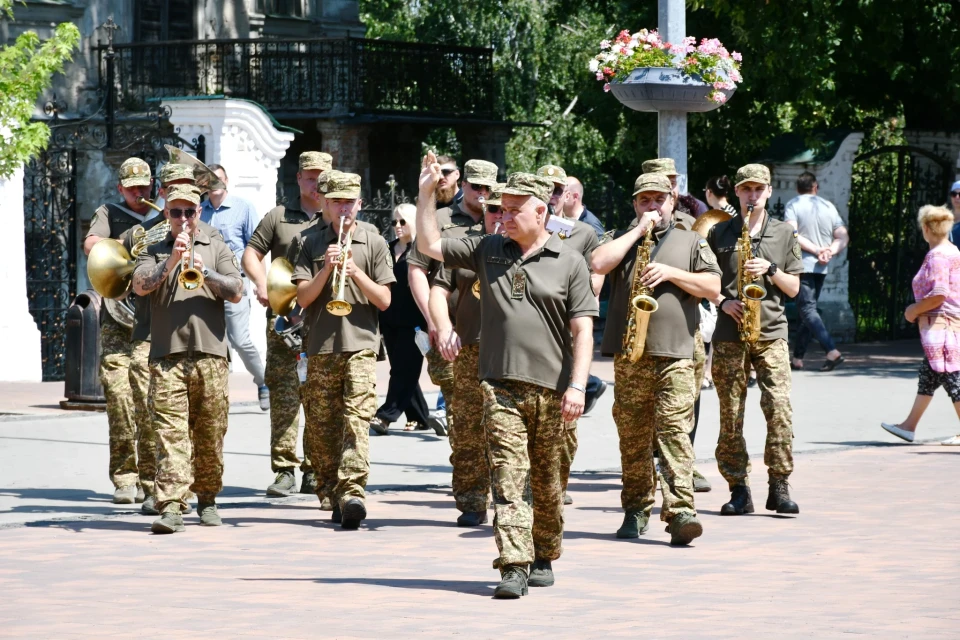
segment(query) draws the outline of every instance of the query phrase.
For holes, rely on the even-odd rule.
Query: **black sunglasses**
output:
[[[558,197],[564,193],[565,187],[561,185],[556,185],[553,191],[553,196],[557,196]]]
[[[950,194],[951,197],[960,197],[960,191],[954,191],[950,192]]]
[[[183,209],[174,208],[169,210],[170,218],[177,219],[182,217],[188,220],[194,218],[197,213],[197,209],[193,208]]]
[[[440,170],[441,174],[445,177],[447,177],[453,173],[458,171],[458,169],[456,168],[441,168]]]
[[[394,225],[398,224],[401,226],[406,226],[407,222],[406,220],[402,219],[395,219],[393,222]]]
[[[486,185],[480,185],[468,182],[464,182],[471,187],[471,189],[475,191],[479,191],[483,190],[489,192],[490,192],[490,187]]]
[[[499,205],[486,205],[486,212],[492,214],[499,214],[501,211],[501,206]]]

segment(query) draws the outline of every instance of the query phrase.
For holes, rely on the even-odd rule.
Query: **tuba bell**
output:
[[[297,286],[292,282],[293,266],[285,257],[278,257],[272,261],[267,277],[267,293],[269,306],[273,312],[279,316],[287,316],[294,308],[296,304]]]
[[[693,225],[691,230],[697,233],[703,238],[707,238],[710,231],[715,225],[732,219],[732,215],[720,209],[711,209],[698,217]]]
[[[226,186],[211,169],[198,159],[179,148],[169,145],[163,145],[170,157],[170,163],[185,165],[193,168],[195,185],[200,188],[201,193],[226,188]]]
[[[91,250],[87,259],[87,274],[93,288],[103,297],[113,299],[122,297],[130,289],[132,282],[132,274],[136,266],[136,262],[120,241],[108,238],[104,238],[95,244]]]

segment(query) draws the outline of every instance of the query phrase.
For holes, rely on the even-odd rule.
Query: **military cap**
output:
[[[506,186],[506,183],[498,183],[491,189],[491,197],[485,201],[485,205],[492,205],[497,206],[501,205],[501,198],[503,190]]]
[[[481,185],[493,188],[497,183],[498,167],[494,163],[482,160],[473,159],[466,162],[464,166],[464,179],[471,184]]]
[[[165,199],[167,203],[177,200],[185,200],[195,204],[200,204],[200,198],[199,190],[194,185],[184,184],[172,185],[166,188],[166,195]]]
[[[634,185],[633,195],[635,196],[639,193],[644,192],[653,192],[672,193],[672,187],[669,179],[664,174],[658,173],[644,173],[637,178]]]
[[[655,173],[668,176],[674,176],[678,175],[676,168],[674,159],[670,158],[660,158],[642,162],[642,174]]]
[[[771,185],[771,177],[769,169],[765,165],[759,164],[749,164],[738,169],[735,181],[735,186],[739,186],[744,183],[749,182],[754,182],[766,185]]]
[[[145,186],[149,186],[151,181],[151,170],[149,165],[143,160],[139,158],[133,157],[124,161],[121,166],[119,172],[119,177],[122,187]]]
[[[510,175],[506,184],[501,193],[504,195],[513,195],[532,196],[537,198],[546,203],[549,201],[553,191],[554,185],[550,179],[542,177],[529,173],[516,172]]]
[[[547,178],[556,184],[565,186],[567,181],[567,176],[564,169],[556,165],[545,165],[537,170],[537,175],[539,176]]]
[[[331,176],[335,174],[340,172],[333,170],[329,170],[321,173],[317,180],[317,188],[320,193],[326,194],[328,182]]]
[[[158,177],[162,185],[165,185],[176,180],[190,179],[191,181],[195,179],[193,167],[186,165],[172,163],[168,163],[163,166],[158,173]]]
[[[322,152],[312,151],[303,152],[299,157],[299,171],[310,170],[317,170],[326,171],[332,169],[332,155]]]
[[[360,198],[361,184],[361,176],[357,174],[337,172],[333,172],[327,182],[326,189],[327,187],[326,196],[329,199],[340,199],[351,200]]]

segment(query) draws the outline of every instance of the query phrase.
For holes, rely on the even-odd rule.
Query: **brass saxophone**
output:
[[[753,211],[753,205],[747,205],[747,214],[744,220],[741,237],[737,242],[736,247],[738,254],[738,286],[739,298],[743,305],[743,315],[739,331],[741,342],[756,343],[760,336],[760,308],[762,299],[766,297],[766,290],[758,276],[752,276],[747,273],[745,263],[753,258],[752,243],[749,231],[749,218]]]
[[[637,362],[643,355],[650,317],[658,308],[658,301],[652,297],[653,290],[642,283],[642,273],[649,263],[653,245],[652,235],[653,227],[652,222],[643,241],[637,250],[627,323],[623,341],[623,354],[633,363]]]

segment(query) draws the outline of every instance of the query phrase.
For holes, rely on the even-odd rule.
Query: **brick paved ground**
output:
[[[186,533],[158,537],[148,533],[149,518],[131,515],[74,522],[42,522],[0,530],[0,637],[251,637],[314,638],[504,637],[947,638],[960,636],[960,495],[956,488],[960,450],[930,445],[868,448],[798,455],[793,495],[801,506],[800,517],[778,517],[765,512],[732,519],[717,516],[724,492],[697,495],[706,534],[690,548],[671,548],[659,521],[638,541],[616,541],[612,534],[620,522],[618,478],[614,475],[582,475],[570,485],[576,503],[568,508],[564,558],[556,563],[557,585],[508,603],[490,599],[498,575],[489,567],[495,551],[490,527],[468,531],[450,525],[456,515],[446,490],[394,492],[369,496],[370,518],[359,532],[346,532],[328,523],[312,498],[250,503],[222,510],[226,527],[202,530],[190,515]],[[757,507],[765,498],[762,462],[754,460]],[[717,487],[721,482],[713,464],[702,466]]]

